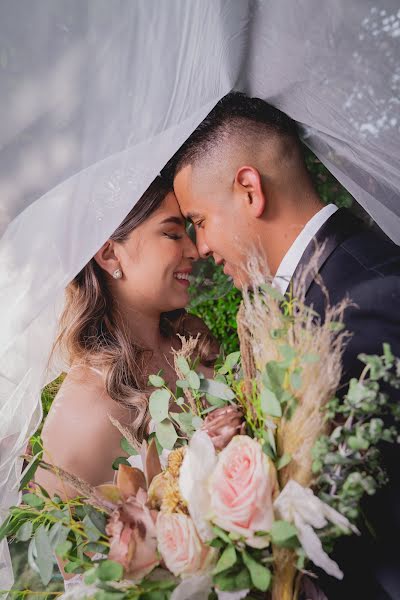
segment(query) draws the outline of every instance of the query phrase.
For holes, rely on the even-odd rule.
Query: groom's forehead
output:
[[[189,164],[182,168],[177,174],[174,180],[174,189],[182,212],[186,218],[193,220],[203,216],[205,206],[208,205],[208,201],[212,195],[214,184],[214,177],[207,177],[207,173],[202,173],[203,169],[199,169]]]

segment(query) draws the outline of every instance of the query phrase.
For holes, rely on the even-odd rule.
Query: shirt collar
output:
[[[291,280],[304,252],[308,245],[321,227],[339,208],[333,204],[328,204],[314,215],[307,223],[295,240],[283,258],[278,268],[273,280],[272,285],[284,295],[288,288]]]

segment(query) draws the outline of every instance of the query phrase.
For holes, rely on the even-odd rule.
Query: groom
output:
[[[168,166],[174,177],[174,189],[183,214],[194,223],[199,254],[203,257],[212,256],[239,288],[248,282],[246,267],[249,256],[256,251],[266,258],[275,285],[284,295],[313,255],[317,243],[323,250],[317,261],[316,270],[328,293],[330,303],[335,304],[347,296],[356,304],[345,311],[345,326],[353,334],[343,357],[343,384],[360,375],[363,365],[357,358],[360,353],[382,354],[382,342],[389,342],[395,355],[400,356],[400,249],[380,232],[369,229],[345,209],[337,209],[334,204],[324,205],[315,190],[306,167],[295,123],[286,115],[259,99],[232,92],[222,99],[179,150]],[[344,581],[338,582],[321,576],[320,583],[329,599],[395,600],[400,598],[400,464],[398,452],[390,450],[384,464],[389,472],[390,484],[375,496],[365,509],[376,537],[346,538],[339,542],[335,557],[345,574]],[[313,276],[309,276],[306,283],[306,301],[323,317],[327,298]]]

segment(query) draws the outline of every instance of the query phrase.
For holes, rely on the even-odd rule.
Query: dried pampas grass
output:
[[[316,441],[326,430],[327,426],[322,409],[335,394],[341,379],[342,354],[348,334],[344,329],[338,330],[337,323],[342,322],[344,310],[352,304],[347,299],[334,306],[330,306],[327,292],[322,282],[318,282],[326,298],[325,317],[323,321],[313,310],[305,305],[305,293],[310,274],[315,275],[323,247],[316,249],[313,259],[302,272],[296,283],[295,294],[289,294],[289,298],[285,298],[286,310],[282,311],[282,297],[271,287],[272,277],[264,277],[268,270],[261,260],[253,258],[248,268],[253,290],[244,290],[242,306],[238,314],[238,329],[243,359],[243,366],[246,379],[256,377],[257,385],[261,390],[261,375],[270,361],[282,361],[284,357],[282,351],[283,346],[289,346],[296,352],[292,369],[301,368],[301,383],[295,390],[289,376],[283,385],[296,399],[297,405],[290,418],[284,413],[281,419],[276,420],[277,426],[276,440],[279,455],[288,454],[292,457],[288,465],[279,471],[279,485],[281,490],[291,478],[307,488],[313,483],[311,451]],[[294,581],[296,572],[294,551],[282,548],[274,548],[275,566],[273,600],[292,600],[294,592]],[[279,332],[278,338],[273,336],[273,332]]]

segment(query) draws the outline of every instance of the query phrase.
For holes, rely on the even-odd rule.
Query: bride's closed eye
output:
[[[174,233],[170,233],[164,232],[163,235],[167,237],[169,239],[175,240],[179,240],[182,239],[183,236],[180,234]]]

